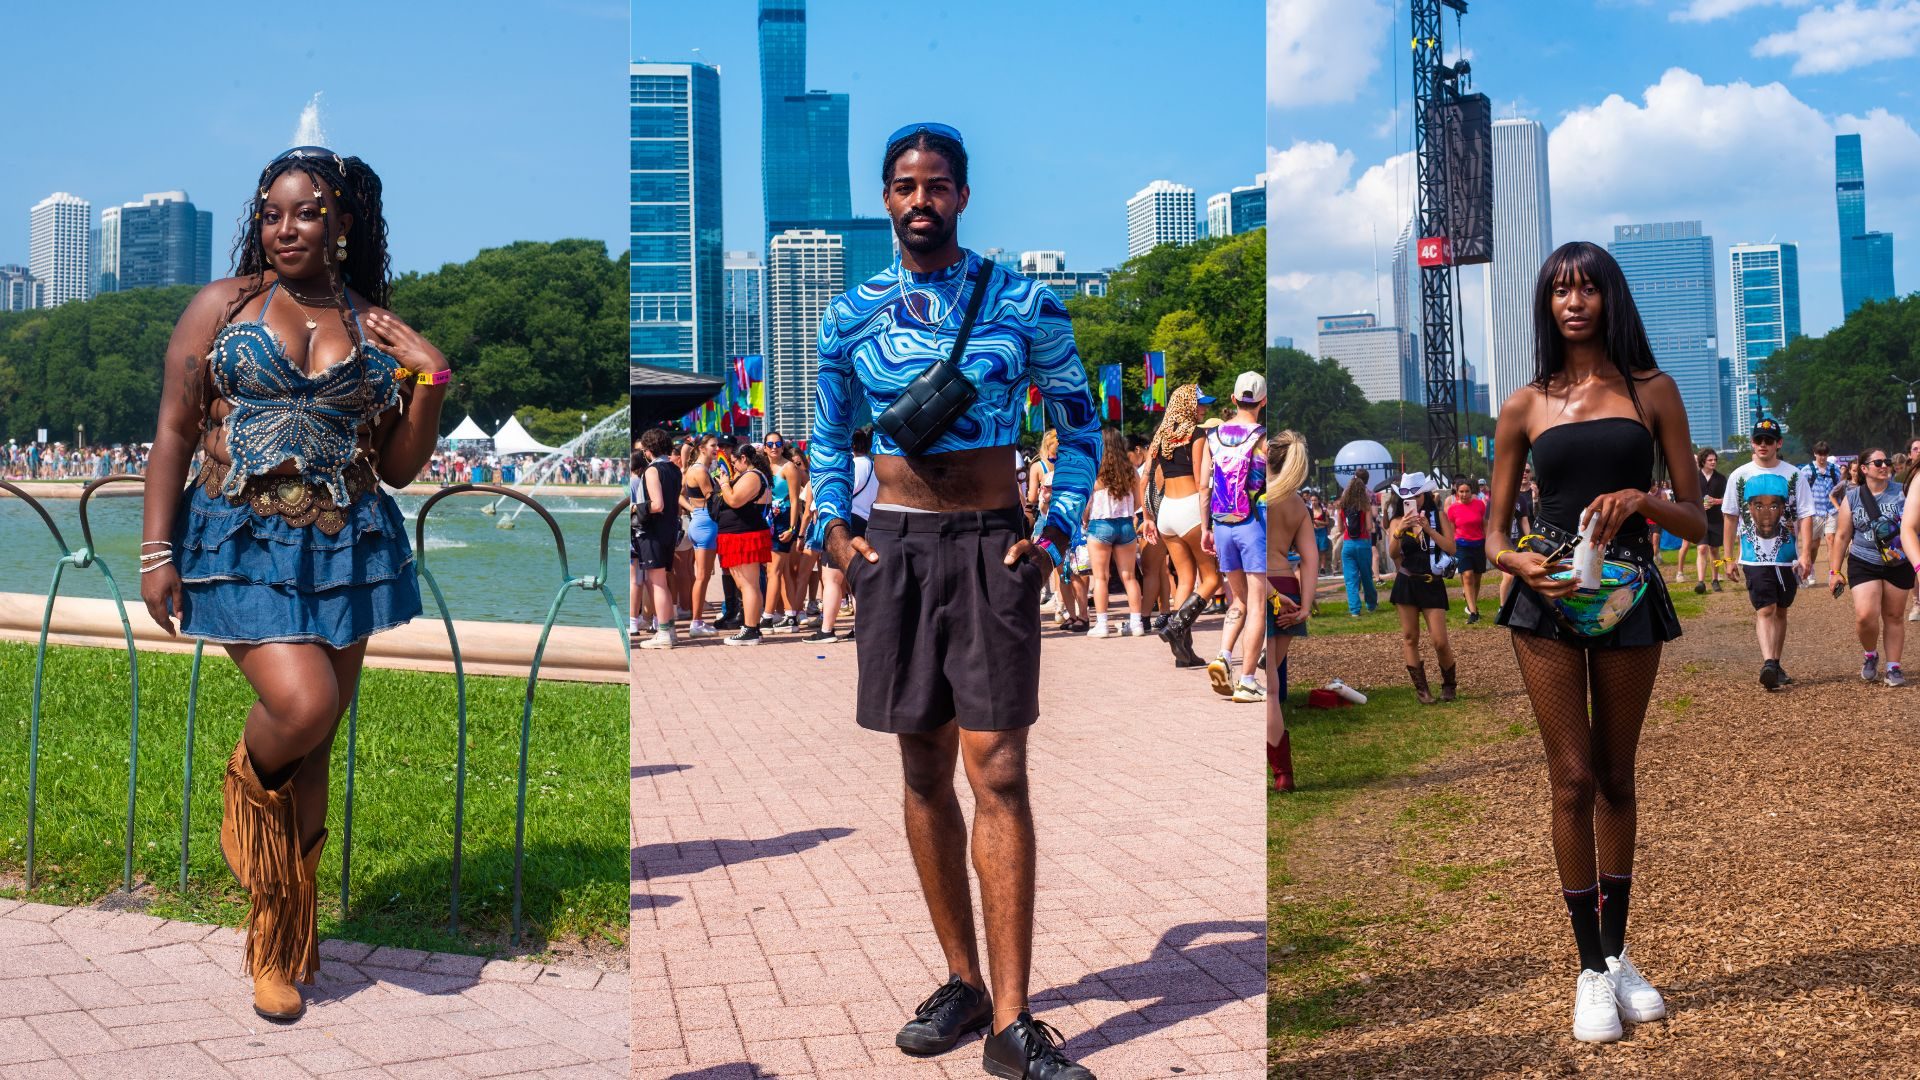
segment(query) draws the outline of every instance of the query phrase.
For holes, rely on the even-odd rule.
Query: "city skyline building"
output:
[[[1688,416],[1692,438],[1698,446],[1725,447],[1728,434],[1723,424],[1715,276],[1716,253],[1712,236],[1703,234],[1702,221],[1693,221],[1617,225],[1608,248],[1625,275],[1659,367],[1676,381]]]
[[[1736,244],[1729,249],[1731,298],[1734,320],[1734,366],[1736,434],[1744,436],[1758,417],[1775,415],[1759,384],[1769,358],[1794,338],[1802,336],[1797,243],[1782,242],[1761,244]]]
[[[1399,326],[1381,326],[1374,312],[1357,312],[1345,314],[1317,316],[1316,321],[1316,356],[1339,363],[1351,376],[1359,390],[1369,402],[1404,400],[1403,376],[1404,332]]]
[[[829,304],[847,288],[843,275],[842,237],[818,229],[794,229],[771,237],[766,265],[766,307],[765,430],[793,434],[812,431],[815,386],[817,379],[819,326]]]
[[[1414,241],[1415,221],[1410,217],[1395,243],[1391,266],[1393,323],[1401,329],[1401,379],[1402,401],[1425,405],[1424,379],[1420,363],[1420,270],[1415,259]]]
[[[774,223],[852,218],[848,160],[848,95],[807,90],[806,81],[806,0],[760,0],[757,25],[762,103],[762,161],[764,209],[769,237],[779,230]]]
[[[766,291],[766,264],[758,253],[731,251],[724,254],[723,353],[730,363],[732,357],[765,354]]]
[[[1246,233],[1258,228],[1264,228],[1266,223],[1266,174],[1256,175],[1253,185],[1235,186],[1229,193],[1229,233],[1235,235]]]
[[[836,218],[775,221],[770,235],[795,230],[820,230],[839,236],[842,241],[842,274],[849,288],[867,280],[890,267],[895,257],[897,247],[891,220],[883,217],[873,218],[844,217]]]
[[[1483,304],[1484,342],[1489,403],[1495,408],[1534,376],[1533,292],[1539,269],[1553,249],[1547,135],[1544,125],[1528,119],[1503,119],[1492,123],[1493,261],[1484,268]]]
[[[1232,234],[1232,197],[1230,192],[1218,192],[1209,196],[1206,203],[1205,227],[1205,238],[1215,238]]]
[[[1016,268],[1019,272],[1051,290],[1063,305],[1073,297],[1095,297],[1107,295],[1108,271],[1073,271],[1067,268],[1066,252],[1057,250],[1020,251]]]
[[[1162,244],[1190,244],[1196,240],[1195,193],[1192,188],[1165,180],[1154,180],[1127,201],[1128,259],[1134,258]]]
[[[91,203],[87,200],[64,191],[51,194],[30,209],[28,270],[41,285],[40,306],[55,307],[72,300],[86,300],[93,292]]]
[[[1893,234],[1867,230],[1865,203],[1865,179],[1861,135],[1855,133],[1835,135],[1835,183],[1839,230],[1843,309],[1843,320],[1865,302],[1892,299],[1896,294],[1893,271]]]
[[[96,283],[99,292],[125,291],[139,288],[207,284],[211,279],[213,225],[211,212],[198,210],[183,190],[143,194],[141,200],[103,209],[98,234]]]
[[[630,68],[630,361],[716,376],[723,371],[723,254],[718,70],[704,63],[631,63]]]
[[[25,266],[14,264],[0,265],[0,312],[22,311],[40,307],[41,288],[38,281]]]

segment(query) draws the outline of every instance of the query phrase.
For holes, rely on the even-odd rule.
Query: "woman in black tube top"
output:
[[[1511,629],[1515,654],[1542,734],[1552,792],[1552,844],[1582,966],[1574,1012],[1575,1039],[1604,1043],[1621,1037],[1621,1018],[1641,1023],[1665,1016],[1664,1001],[1628,960],[1624,941],[1636,832],[1634,757],[1664,643],[1681,634],[1648,539],[1647,520],[1698,544],[1707,533],[1697,470],[1674,468],[1674,499],[1652,497],[1655,460],[1691,463],[1692,446],[1684,407],[1674,379],[1658,370],[1624,275],[1604,248],[1578,241],[1557,249],[1542,266],[1535,288],[1535,379],[1505,400],[1497,422],[1493,491],[1487,530],[1496,566],[1517,579],[1496,620]],[[1556,545],[1591,522],[1594,542],[1613,560],[1646,567],[1642,600],[1603,635],[1586,637],[1559,616],[1555,601],[1573,594],[1576,582],[1551,577],[1570,566],[1571,545],[1554,562],[1511,541],[1508,527],[1529,455],[1537,482],[1536,528]]]

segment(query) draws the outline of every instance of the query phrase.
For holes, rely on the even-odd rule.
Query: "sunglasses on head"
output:
[[[886,145],[890,151],[898,143],[917,134],[924,133],[949,139],[964,147],[964,142],[960,132],[951,126],[938,123],[922,122],[904,125],[888,137]]]
[[[338,154],[330,149],[318,146],[307,145],[290,148],[275,157],[270,164],[275,164],[288,159],[331,159],[337,168],[344,171],[344,167]]]

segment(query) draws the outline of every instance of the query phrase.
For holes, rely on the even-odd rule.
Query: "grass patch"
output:
[[[320,866],[319,921],[323,936],[415,948],[486,953],[505,943],[510,925],[516,767],[525,679],[470,677],[467,681],[469,723],[460,936],[447,935],[454,779],[456,696],[451,676],[371,669],[364,673],[357,733],[350,919],[340,918],[339,888],[346,747],[345,723],[334,743],[329,845]],[[624,943],[628,924],[628,688],[623,684],[541,682],[536,691],[530,754],[523,911],[529,944],[582,938]],[[178,887],[185,718],[191,656],[154,653],[140,656],[141,711],[134,854],[135,883],[154,915],[230,925],[243,921],[246,898],[227,872],[217,844],[223,770],[254,695],[223,651],[209,648],[202,670],[196,719],[187,888]],[[48,652],[40,738],[35,900],[73,905],[92,902],[121,887],[126,824],[129,713],[127,660],[118,650],[52,647]],[[13,881],[24,868],[28,740],[34,647],[0,641],[0,868]]]
[[[1336,580],[1323,581],[1320,586],[1317,608],[1311,622],[1311,633],[1315,636],[1333,636],[1370,633],[1398,634],[1400,625],[1397,611],[1388,601],[1392,582],[1377,587],[1379,608],[1353,616],[1348,613],[1344,584]],[[1489,574],[1483,579],[1479,596],[1480,622],[1471,625],[1467,622],[1464,589],[1457,577],[1449,583],[1451,606],[1446,620],[1450,631],[1470,633],[1492,630],[1507,631],[1493,622],[1499,610],[1499,577]],[[1707,596],[1692,593],[1691,586],[1677,588],[1669,584],[1670,595],[1677,614],[1684,621],[1705,612]]]
[[[1413,926],[1426,916],[1418,902],[1391,912],[1361,911],[1350,902],[1297,899],[1290,895],[1289,855],[1295,842],[1317,819],[1336,812],[1356,794],[1376,784],[1411,773],[1418,765],[1488,737],[1477,730],[1483,707],[1472,693],[1449,705],[1421,706],[1410,687],[1385,687],[1371,692],[1367,706],[1334,710],[1289,709],[1287,715],[1300,791],[1269,795],[1269,1037],[1282,1046],[1313,1039],[1347,1022],[1340,1005],[1364,985],[1344,968],[1366,952],[1365,931],[1374,926]],[[1424,828],[1438,827],[1449,811],[1443,795],[1417,800]]]
[[[1502,859],[1490,864],[1476,864],[1460,862],[1430,862],[1421,857],[1422,850],[1449,840],[1459,827],[1470,822],[1475,816],[1471,801],[1453,792],[1439,791],[1414,799],[1396,816],[1395,826],[1402,836],[1399,848],[1400,869],[1409,877],[1441,891],[1450,892],[1463,890],[1478,875],[1510,865],[1512,859]]]

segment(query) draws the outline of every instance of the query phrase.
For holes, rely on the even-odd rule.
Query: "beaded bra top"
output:
[[[255,321],[229,323],[217,334],[208,358],[213,387],[233,405],[226,422],[226,449],[231,464],[219,494],[238,497],[248,480],[292,459],[303,480],[326,486],[339,506],[350,504],[345,472],[356,456],[358,427],[399,402],[398,361],[363,339],[348,357],[311,376],[296,366],[264,319],[278,284],[273,283]],[[360,318],[349,297],[349,306],[358,327]]]

